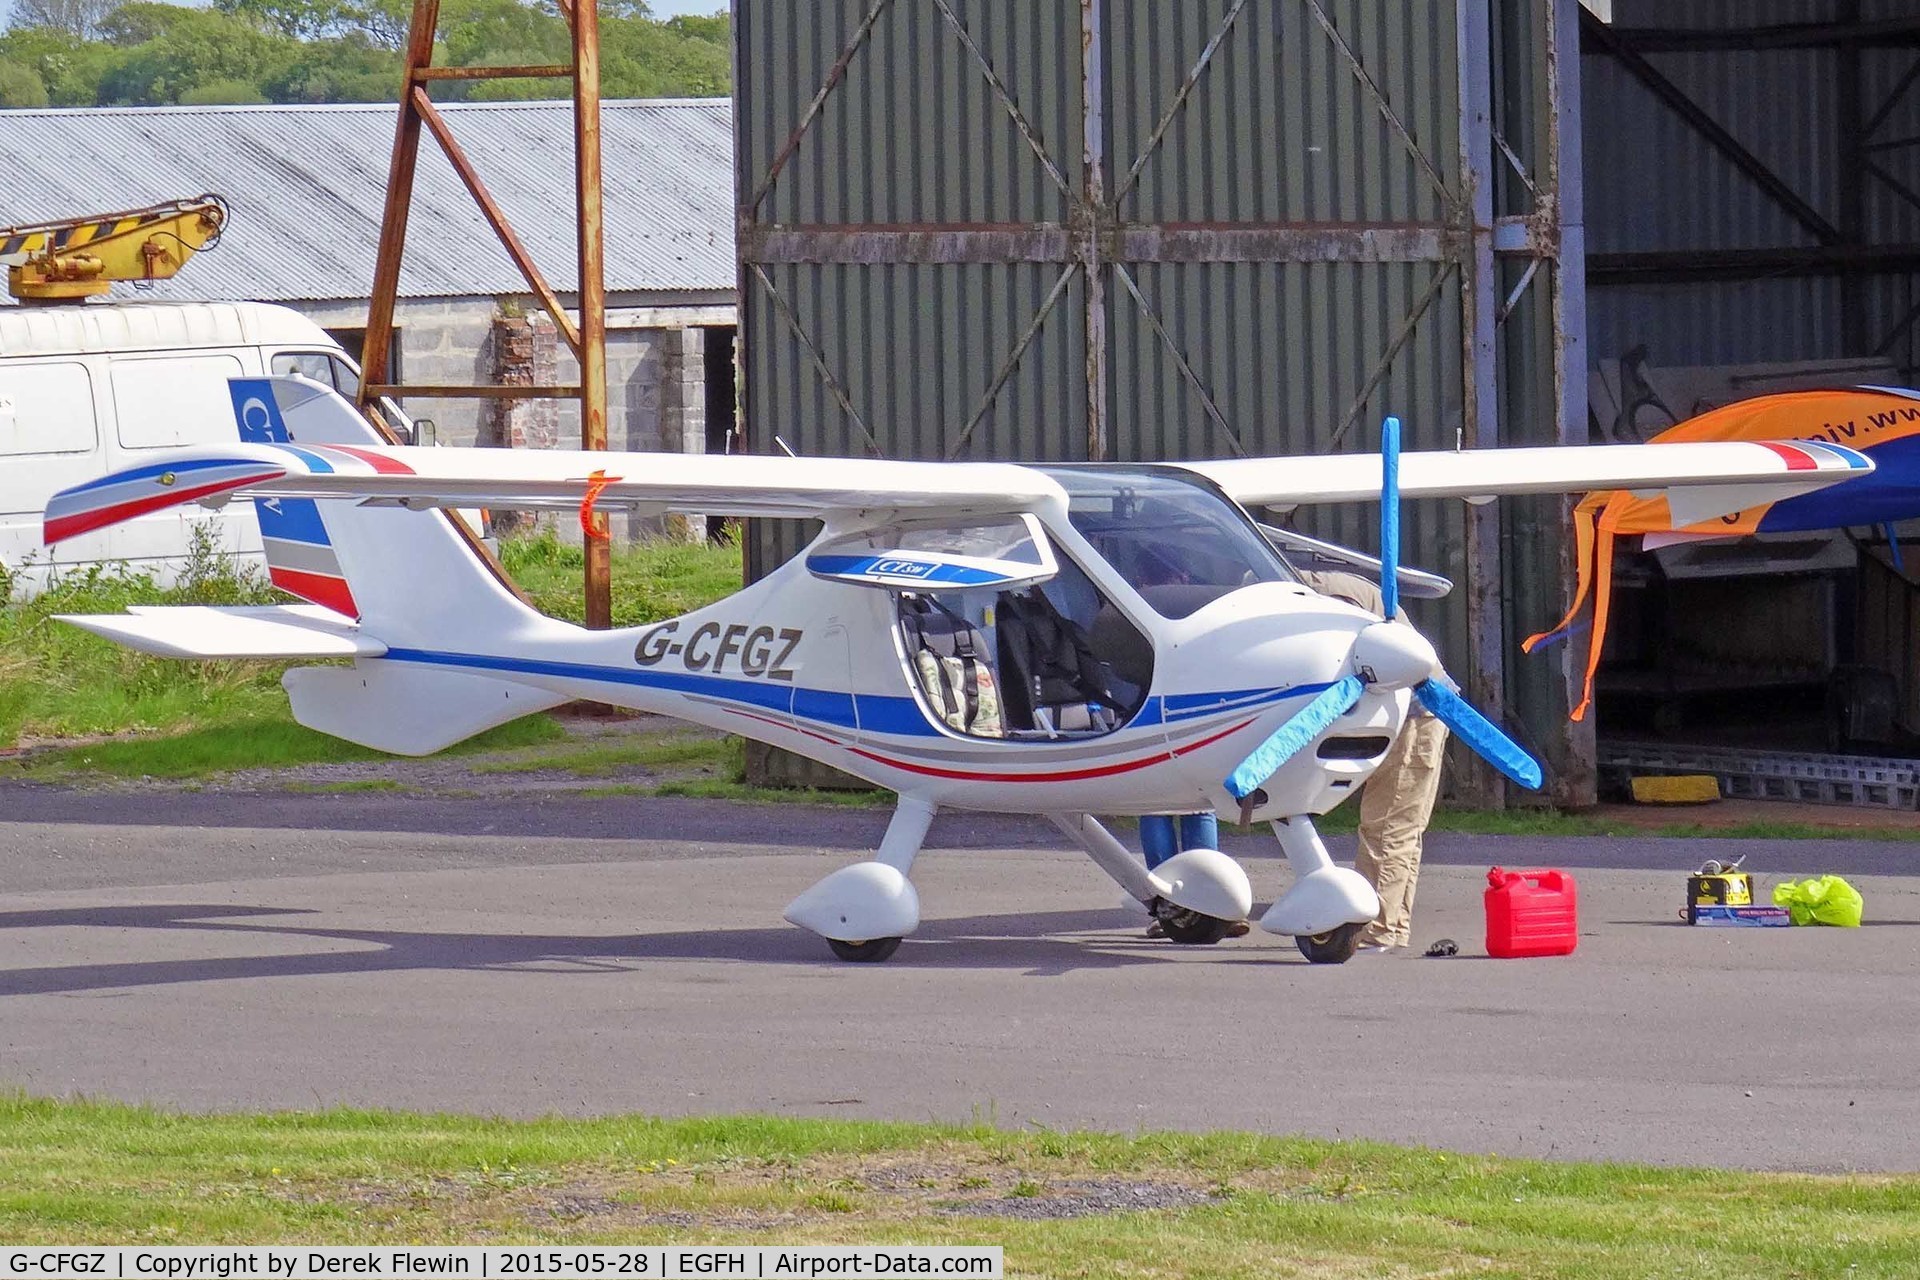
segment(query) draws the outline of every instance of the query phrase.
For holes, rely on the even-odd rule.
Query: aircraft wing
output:
[[[1402,497],[1456,497],[1480,502],[1502,495],[1623,489],[1646,495],[1663,494],[1697,520],[1714,518],[1776,497],[1814,490],[1873,471],[1873,463],[1863,454],[1839,445],[1808,441],[1749,441],[1639,445],[1573,446],[1403,453],[1399,459]],[[1287,508],[1309,504],[1378,500],[1382,482],[1380,456],[1358,453],[1195,462],[1181,464],[1212,480],[1243,505]]]
[[[1065,500],[1058,483],[1031,468],[999,463],[937,463],[767,456],[239,443],[183,448],[57,493],[46,507],[45,536],[49,544],[165,507],[237,497],[347,499],[420,508],[503,507],[577,509],[591,492],[601,507],[765,517],[816,517],[833,511],[892,509],[964,514],[1020,512]]]

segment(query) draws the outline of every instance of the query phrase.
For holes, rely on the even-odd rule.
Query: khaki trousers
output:
[[[1380,915],[1361,933],[1360,945],[1410,945],[1411,919],[1424,835],[1437,796],[1447,729],[1436,717],[1416,712],[1402,729],[1380,766],[1365,784],[1361,800],[1356,869],[1373,884],[1381,899]]]

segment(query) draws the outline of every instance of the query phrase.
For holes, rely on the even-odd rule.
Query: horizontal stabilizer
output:
[[[387,645],[367,635],[332,611],[314,605],[238,607],[135,607],[121,615],[56,615],[57,619],[146,653],[164,657],[210,659],[300,659],[378,657],[387,651]]]

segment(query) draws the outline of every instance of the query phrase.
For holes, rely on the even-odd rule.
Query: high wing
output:
[[[351,499],[421,508],[486,506],[578,508],[592,490],[599,505],[652,512],[683,511],[729,516],[811,517],[842,510],[923,510],[961,514],[1022,512],[1066,500],[1058,484],[1039,472],[1015,465],[991,463],[938,464],[855,459],[686,454],[239,443],[177,450],[56,494],[46,508],[45,537],[49,544],[165,507],[237,497]]]
[[[647,513],[675,511],[732,516],[813,517],[840,511],[921,511],[951,516],[1059,509],[1066,497],[1058,483],[1036,469],[1008,463],[942,463],[839,458],[367,446],[314,441],[364,439],[367,431],[354,408],[330,389],[297,378],[235,379],[232,384],[240,441],[175,450],[53,495],[46,510],[45,537],[51,543],[190,501],[216,505],[230,498],[341,499],[415,507],[573,508],[593,503]],[[1408,497],[1452,496],[1479,499],[1505,494],[1619,489],[1665,492],[1691,523],[1872,471],[1868,458],[1839,445],[1802,443],[1723,442],[1403,454],[1401,491]],[[1182,463],[1214,481],[1246,506],[1278,506],[1376,499],[1382,486],[1379,457],[1359,454]]]
[[[1806,492],[1871,472],[1874,464],[1863,454],[1839,445],[1804,441],[1537,447],[1490,450],[1411,452],[1400,455],[1401,495],[1406,498],[1453,497],[1481,501],[1504,495],[1622,489],[1648,494],[1663,493],[1699,520],[1715,518],[1775,497]],[[1381,488],[1381,461],[1376,454],[1366,453],[1193,462],[1182,465],[1212,480],[1243,505],[1285,508],[1309,504],[1378,500]]]

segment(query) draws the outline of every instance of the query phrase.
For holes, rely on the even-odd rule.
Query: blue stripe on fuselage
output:
[[[593,664],[396,648],[385,653],[385,660],[583,680],[711,696],[792,715],[797,719],[840,728],[900,736],[941,737],[913,698],[783,686],[778,683],[686,673],[617,669]],[[1195,704],[1184,716],[1166,715],[1169,721],[1219,710],[1248,693],[1271,694],[1274,701],[1317,695],[1327,684],[1310,684],[1282,690],[1257,690],[1234,693],[1178,695],[1179,702]],[[1139,727],[1157,722],[1163,703],[1151,698],[1132,723]]]

